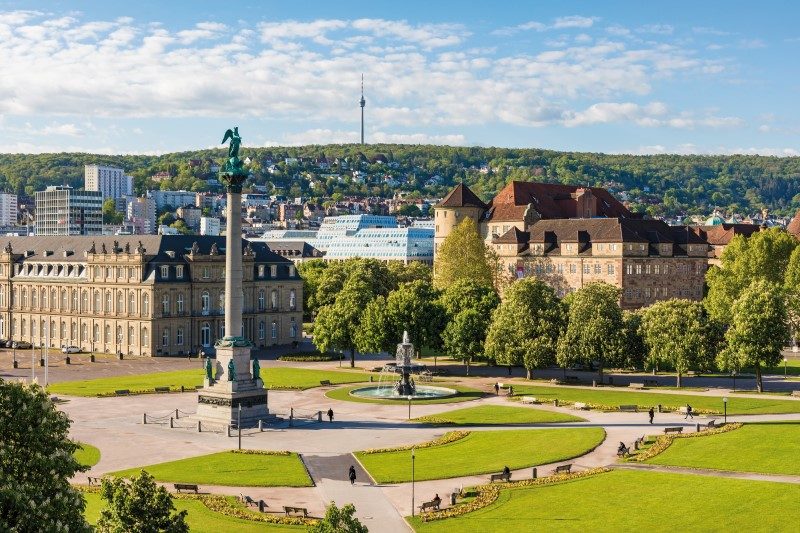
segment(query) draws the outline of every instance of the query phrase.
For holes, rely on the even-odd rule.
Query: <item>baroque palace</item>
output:
[[[702,299],[705,275],[708,264],[708,244],[700,235],[683,226],[674,227],[657,220],[645,220],[633,214],[605,189],[529,182],[510,182],[487,204],[461,183],[435,207],[435,252],[454,227],[466,217],[475,220],[482,236],[498,255],[500,267],[510,279],[534,276],[547,282],[562,296],[592,281],[604,281],[622,289],[621,302],[622,308],[636,308],[669,298]]]
[[[143,356],[194,354],[212,349],[216,339],[224,336],[225,237],[175,235],[153,236],[131,236],[11,237],[0,255],[0,337],[54,347],[77,346],[83,350]],[[248,243],[243,247],[244,295],[243,333],[257,347],[290,343],[302,337],[302,281],[291,262],[274,253],[263,243]]]

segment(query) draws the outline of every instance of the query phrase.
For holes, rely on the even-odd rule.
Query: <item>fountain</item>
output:
[[[411,374],[419,374],[426,371],[426,365],[413,361],[414,347],[410,340],[408,332],[404,331],[402,341],[397,347],[395,362],[385,365],[382,371],[378,386],[362,388],[351,391],[352,395],[368,398],[393,399],[426,399],[452,396],[457,394],[456,390],[443,387],[417,385]],[[400,374],[400,380],[383,384],[383,373]]]

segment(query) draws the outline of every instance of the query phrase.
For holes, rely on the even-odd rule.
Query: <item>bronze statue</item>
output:
[[[228,381],[236,381],[235,368],[234,360],[232,359],[231,359],[228,364]]]
[[[252,375],[254,380],[256,380],[260,379],[260,367],[259,360],[256,358],[253,359],[252,368]]]
[[[205,364],[206,376],[209,381],[209,382],[213,382],[213,374],[212,363],[210,357],[207,357],[206,360]]]

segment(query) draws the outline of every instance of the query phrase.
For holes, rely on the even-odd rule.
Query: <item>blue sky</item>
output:
[[[87,151],[101,153],[158,153],[214,146],[228,126],[238,124],[246,146],[355,142],[359,135],[359,85],[362,72],[365,77],[367,141],[523,147],[626,153],[752,153],[800,156],[800,96],[798,7],[788,2],[531,2],[310,2],[172,2],[0,1],[0,152]]]

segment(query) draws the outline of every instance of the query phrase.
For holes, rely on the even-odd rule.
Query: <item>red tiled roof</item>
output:
[[[462,183],[459,183],[436,207],[478,207],[484,209],[488,206],[482,201],[466,186]]]
[[[741,235],[748,237],[761,230],[761,226],[753,224],[734,224],[724,223],[719,225],[699,226],[693,226],[691,231],[700,238],[705,240],[708,244],[718,246],[724,246],[728,245],[735,235]],[[800,221],[796,223],[800,232]],[[797,218],[796,216],[793,223]]]
[[[787,232],[791,234],[797,238],[800,238],[800,211],[798,211],[787,226],[786,228]]]
[[[515,226],[514,226],[501,236],[492,238],[492,244],[523,244],[528,242],[530,238],[530,233],[520,230]]]
[[[577,201],[574,194],[580,189],[585,189],[590,191],[597,201],[597,217],[628,218],[633,217],[632,213],[606,190],[602,188],[586,188],[569,185],[528,182],[512,181],[503,188],[489,204],[489,214],[487,218],[494,221],[514,221],[522,219],[529,204],[540,214],[542,219],[562,219],[575,218],[577,214]]]

